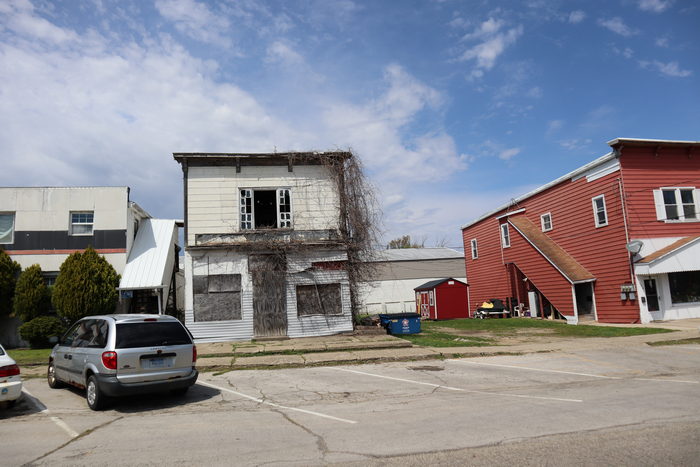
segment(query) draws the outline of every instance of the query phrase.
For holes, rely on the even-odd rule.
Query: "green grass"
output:
[[[672,340],[653,342],[648,343],[648,345],[653,346],[664,346],[673,345],[696,344],[700,344],[700,338],[687,338],[689,339]]]
[[[51,354],[51,348],[46,349],[17,349],[7,350],[8,355],[16,361],[19,366],[38,365],[44,365],[48,363],[50,352]]]
[[[436,330],[440,328],[450,328],[461,331],[486,332],[503,336],[526,333],[531,330],[535,333],[540,330],[548,330],[549,335],[568,337],[618,337],[639,335],[674,332],[668,329],[644,327],[625,327],[582,325],[569,325],[564,322],[523,318],[508,318],[504,319],[461,319],[441,321],[425,321],[421,322],[422,329],[427,331]]]
[[[416,345],[428,347],[461,347],[484,346],[493,345],[496,343],[491,339],[482,337],[464,336],[458,336],[454,334],[431,330],[423,328],[421,334],[405,335],[399,335],[397,336],[409,341]]]
[[[421,333],[410,335],[400,335],[396,336],[410,341],[416,345],[431,347],[459,347],[499,345],[498,338],[513,336],[526,337],[534,341],[539,339],[546,340],[548,336],[561,337],[618,337],[673,332],[675,331],[660,328],[600,326],[588,325],[569,325],[564,322],[529,319],[509,318],[505,319],[461,319],[441,321],[421,321]]]

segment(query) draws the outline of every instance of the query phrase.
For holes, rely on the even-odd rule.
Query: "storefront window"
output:
[[[685,303],[700,302],[700,271],[689,271],[691,272],[668,273],[671,296],[672,304],[681,303]]]

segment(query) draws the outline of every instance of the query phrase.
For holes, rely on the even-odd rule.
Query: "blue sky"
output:
[[[363,162],[382,202],[384,241],[407,233],[429,245],[461,246],[459,225],[608,152],[606,141],[619,137],[700,140],[700,4],[689,0],[530,1],[393,1],[309,0],[305,1],[87,0],[55,1],[5,0],[0,3],[0,186],[129,185],[132,198],[156,217],[182,217],[182,174],[170,153],[189,151],[236,152],[353,149]]]

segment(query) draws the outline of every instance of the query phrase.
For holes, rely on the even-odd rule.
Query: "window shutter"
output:
[[[657,220],[665,220],[666,218],[665,206],[663,198],[662,190],[653,190],[653,194],[656,212]],[[697,203],[697,197],[696,199],[696,205]]]
[[[700,219],[700,189],[694,189],[693,192],[693,197],[695,206],[696,218],[696,219]]]

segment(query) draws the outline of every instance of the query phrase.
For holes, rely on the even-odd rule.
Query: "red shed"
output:
[[[427,282],[415,288],[416,296],[416,304],[417,312],[421,314],[421,318],[426,319],[443,319],[468,318],[468,309],[467,284],[453,278],[446,278]]]

